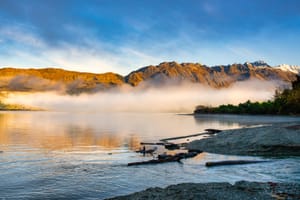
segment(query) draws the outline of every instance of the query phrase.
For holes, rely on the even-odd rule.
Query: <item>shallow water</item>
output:
[[[206,128],[228,129],[286,121],[299,121],[299,118],[287,117],[230,116],[222,115],[201,115],[196,118],[188,115],[128,113],[81,113],[46,112],[0,112],[0,198],[23,199],[101,199],[138,191],[154,186],[164,187],[171,184],[186,182],[234,182],[239,180],[260,181],[279,181],[300,182],[300,159],[296,157],[273,159],[268,158],[273,162],[242,165],[207,168],[203,165],[208,161],[231,159],[240,159],[241,157],[203,153],[192,159],[187,159],[181,163],[169,163],[157,165],[126,167],[127,163],[137,161],[151,159],[151,156],[145,158],[134,151],[140,148],[139,143],[143,141],[151,142],[162,138],[186,135],[202,132]],[[244,159],[264,159],[259,157],[242,157]]]

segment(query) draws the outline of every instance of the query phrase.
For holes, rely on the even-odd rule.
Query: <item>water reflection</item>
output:
[[[13,146],[25,146],[44,149],[47,151],[52,150],[69,150],[77,148],[84,148],[87,150],[94,150],[94,148],[111,149],[124,148],[130,150],[136,150],[140,148],[139,143],[142,141],[149,142],[156,141],[162,138],[186,135],[202,132],[205,128],[226,129],[238,128],[249,125],[275,121],[293,120],[293,118],[283,117],[254,117],[245,116],[207,115],[189,116],[170,114],[154,114],[132,113],[75,113],[53,112],[0,112],[0,142],[1,148]]]
[[[199,116],[194,116],[195,122],[199,124],[205,124],[212,128],[219,129],[220,127],[220,129],[225,126],[229,129],[231,129],[236,128],[242,126],[241,124],[235,121],[229,120],[226,118],[220,117],[219,119],[215,117],[210,117],[207,118],[204,116],[197,115]]]
[[[0,145],[5,146],[25,145],[34,148],[39,148],[47,150],[63,150],[84,147],[87,151],[89,147],[93,148],[96,147],[110,149],[125,147],[131,150],[135,150],[139,149],[141,140],[157,140],[166,136],[173,136],[193,133],[202,129],[193,122],[192,117],[169,115],[122,114],[68,113],[36,112],[0,112]]]
[[[25,145],[34,148],[40,148],[48,150],[65,150],[75,148],[85,147],[99,147],[109,149],[115,149],[126,145],[129,149],[136,150],[139,146],[140,140],[138,135],[134,134],[130,134],[125,138],[123,134],[119,133],[104,132],[97,130],[91,125],[84,122],[72,121],[67,120],[68,123],[61,125],[60,121],[55,117],[51,119],[47,118],[43,118],[43,116],[39,114],[19,113],[15,113],[0,113],[0,146],[6,146]],[[51,120],[52,124],[48,121]]]
[[[269,124],[273,123],[290,122],[299,122],[299,117],[285,116],[270,116],[272,115],[267,116],[243,115],[228,115],[208,114],[199,114],[194,116],[196,123],[203,124],[209,124],[213,127],[218,125],[232,127],[241,127],[255,125]]]

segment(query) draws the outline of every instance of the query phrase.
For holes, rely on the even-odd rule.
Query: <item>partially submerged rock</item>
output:
[[[143,191],[128,195],[112,198],[112,200],[128,200],[149,199],[180,200],[187,200],[185,199],[193,200],[222,199],[226,199],[239,200],[241,199],[246,200],[259,199],[263,200],[274,199],[300,199],[300,184],[292,183],[274,183],[270,182],[266,183],[254,182],[241,181],[232,185],[228,183],[184,183],[176,185],[172,185],[165,188],[164,189],[156,187],[157,188],[150,188]]]
[[[288,125],[286,124],[276,124],[276,125],[260,127],[250,128],[244,128],[240,129],[230,130],[223,131],[212,137],[194,141],[188,144],[187,147],[189,149],[195,149],[211,153],[225,154],[240,155],[251,155],[274,156],[300,156],[300,133],[299,124]]]

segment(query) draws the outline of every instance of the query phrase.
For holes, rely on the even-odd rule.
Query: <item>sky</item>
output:
[[[124,75],[143,66],[156,65],[164,61],[189,62],[195,62],[212,66],[221,64],[242,63],[249,61],[263,60],[273,66],[284,63],[294,65],[300,65],[300,0],[154,0],[0,0],[0,67],[36,68],[57,67],[72,70],[100,73],[112,71]]]

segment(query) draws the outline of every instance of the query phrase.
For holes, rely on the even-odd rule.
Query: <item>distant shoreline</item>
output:
[[[45,111],[47,110],[39,109],[0,109],[0,111]]]
[[[196,116],[213,115],[224,115],[235,116],[233,115],[240,116],[262,116],[263,118],[263,116],[278,117],[276,116],[281,117],[279,116],[286,117],[296,117],[300,116],[300,114],[257,114],[241,113],[190,113],[188,114],[178,114],[181,115],[187,115]]]

